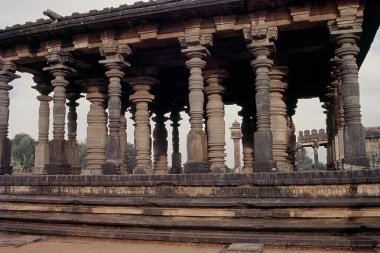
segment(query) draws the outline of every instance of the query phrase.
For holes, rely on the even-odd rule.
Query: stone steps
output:
[[[346,247],[353,248],[371,248],[375,247],[377,243],[375,238],[348,235],[336,236],[330,236],[318,235],[314,233],[307,234],[280,233],[282,234],[230,231],[210,231],[188,230],[158,229],[145,229],[132,227],[92,226],[67,224],[58,224],[38,223],[15,221],[1,221],[0,226],[0,231],[4,231],[21,233],[44,234],[67,236],[79,236],[105,238],[120,239],[163,241],[204,243],[221,243],[225,244],[232,243],[260,243],[270,245],[295,246],[319,246],[334,248]]]

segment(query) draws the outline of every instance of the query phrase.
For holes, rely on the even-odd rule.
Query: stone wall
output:
[[[366,152],[367,158],[369,158],[370,162],[370,166],[373,168],[380,168],[380,127],[366,127],[365,130],[366,140],[365,138]]]

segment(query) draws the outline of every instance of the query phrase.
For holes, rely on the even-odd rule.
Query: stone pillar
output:
[[[287,106],[286,108],[284,93],[287,88],[287,84],[282,81],[287,72],[288,71],[286,67],[275,67],[270,70],[269,74],[270,78],[270,119],[271,129],[273,136],[273,158],[277,164],[277,172],[288,172],[292,171],[292,167],[288,158],[288,136],[287,132],[288,128],[287,115]]]
[[[45,80],[45,79],[40,76],[34,76],[34,80],[37,85],[32,87],[37,90],[41,94],[37,98],[40,103],[39,109],[39,113],[38,130],[39,128],[38,137],[38,141],[35,148],[35,157],[34,174],[46,174],[45,167],[47,163],[48,165],[49,159],[49,143],[48,145],[49,137],[50,111],[49,102],[53,99],[48,94],[52,91],[52,87]]]
[[[290,137],[289,143],[288,154],[288,161],[289,159],[291,166],[292,164],[292,169],[293,171],[296,170],[296,161],[297,143],[297,139],[295,133],[295,125],[293,121],[292,116],[289,116]]]
[[[120,141],[120,148],[122,164],[122,174],[126,174],[127,172],[126,167],[127,169],[127,159],[128,155],[127,144],[127,134],[126,130],[127,126],[127,120],[125,116],[125,113],[127,108],[127,104],[126,102],[122,102],[121,110],[120,123],[119,135]]]
[[[154,160],[153,165],[154,163],[154,174],[168,174],[168,162],[167,158],[168,154],[168,139],[167,141],[168,134],[167,130],[165,126],[165,122],[169,119],[164,116],[164,112],[160,111],[156,111],[156,116],[152,119],[155,123],[155,127],[153,131],[153,142]]]
[[[251,173],[253,172],[253,168],[252,166],[254,158],[254,128],[252,120],[249,113],[248,113],[243,110],[239,114],[243,117],[241,126],[242,136],[243,158],[243,166],[241,172],[242,173]]]
[[[240,140],[242,139],[241,128],[240,123],[239,122],[235,120],[233,123],[231,129],[230,127],[231,133],[231,139],[233,140],[234,144],[234,171],[237,173],[241,172],[241,166],[240,147]]]
[[[72,170],[72,174],[74,174],[79,175],[81,171],[79,152],[77,141],[77,115],[76,108],[79,104],[75,101],[81,97],[79,94],[75,93],[71,93],[67,95],[69,101],[66,105],[68,106],[69,110],[67,118],[68,120],[67,124],[68,134],[68,163],[71,164]]]
[[[222,100],[222,96],[224,92],[225,88],[221,84],[224,79],[228,77],[228,73],[223,70],[209,70],[204,73],[205,79],[208,85],[205,89],[205,93],[208,95],[208,100],[206,108],[207,116],[207,125],[208,147],[208,157],[211,169],[213,173],[224,173],[228,171],[226,171],[225,160],[226,155],[225,152],[225,132],[224,109],[224,105]]]
[[[155,78],[146,76],[141,76],[139,77],[135,77],[127,78],[127,81],[131,86],[134,92],[134,94],[130,96],[130,101],[134,104],[136,108],[135,117],[135,137],[136,159],[136,165],[134,170],[134,174],[152,174],[153,172],[152,168],[151,153],[151,144],[150,119],[148,107],[149,103],[153,102],[154,96],[149,93],[152,86],[158,83],[158,82]]]
[[[51,73],[54,78],[51,82],[54,89],[53,102],[53,139],[49,143],[49,162],[46,166],[46,170],[48,174],[71,174],[71,166],[68,162],[68,157],[67,142],[65,139],[65,128],[66,106],[66,89],[69,83],[66,79],[68,74],[75,72],[75,70],[66,65],[73,63],[73,59],[69,53],[65,52],[48,53],[47,60],[50,66],[42,69]]]
[[[337,44],[337,48],[334,53],[339,60],[339,70],[341,83],[342,99],[344,114],[344,169],[359,169],[369,167],[369,161],[366,157],[364,128],[361,123],[360,102],[358,75],[358,67],[356,63],[356,57],[359,51],[359,49],[356,44],[357,37],[353,34],[349,33],[344,33],[334,37]]]
[[[120,147],[120,128],[121,106],[121,81],[124,76],[123,68],[130,65],[124,61],[123,55],[127,55],[131,53],[131,51],[129,47],[125,45],[122,47],[111,39],[111,42],[107,42],[101,49],[101,55],[107,59],[103,60],[100,60],[99,63],[104,65],[107,69],[105,73],[109,80],[108,89],[108,123],[109,135],[107,136],[106,151],[105,155],[106,159],[105,163],[103,166],[103,174],[121,174],[122,161]],[[105,44],[104,34],[102,40]]]
[[[90,109],[87,116],[87,154],[86,158],[87,164],[86,169],[81,172],[82,175],[102,175],[102,166],[105,162],[105,149],[107,133],[107,116],[105,112],[106,88],[105,84],[105,80],[101,79],[93,79],[88,81],[87,88],[87,98],[91,104]]]
[[[318,150],[319,146],[317,142],[314,142],[312,146],[314,153],[314,169],[317,170],[319,169],[319,163],[318,154]]]
[[[187,56],[186,67],[190,70],[189,83],[189,97],[190,131],[187,136],[187,150],[188,154],[187,156],[188,160],[186,164],[184,164],[184,173],[208,172],[207,163],[207,137],[203,129],[202,125],[204,114],[204,93],[203,95],[204,85],[202,71],[206,64],[206,63],[203,59],[209,54],[207,49],[203,47],[198,47],[196,48],[181,50]]]
[[[181,154],[179,151],[179,125],[180,127],[179,121],[183,118],[181,118],[179,110],[173,110],[170,115],[170,119],[172,122],[171,127],[172,125],[172,150],[173,148],[172,157],[172,167],[170,171],[171,174],[181,174],[182,170],[182,167]]]
[[[12,166],[10,166],[11,160],[11,142],[8,137],[9,117],[9,107],[10,101],[9,96],[9,92],[13,87],[8,83],[10,82],[19,77],[19,76],[15,74],[16,69],[16,65],[10,62],[2,62],[0,58],[0,175],[8,174],[12,174]]]
[[[270,81],[269,72],[274,62],[268,58],[272,53],[274,46],[273,42],[277,37],[277,28],[273,27],[263,27],[257,30],[254,26],[250,29],[244,29],[246,39],[250,42],[247,47],[250,52],[254,57],[254,61],[251,61],[251,65],[256,75],[255,82],[255,86],[256,92],[255,96],[256,110],[256,122],[257,128],[254,135],[255,149],[255,158],[253,167],[255,172],[264,171],[270,171],[274,170],[276,166],[275,161],[273,161],[273,139],[270,124]]]

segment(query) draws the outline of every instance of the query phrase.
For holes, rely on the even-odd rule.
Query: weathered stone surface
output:
[[[258,244],[240,243],[235,243],[228,246],[228,247],[225,252],[238,253],[249,252],[262,253],[263,251],[264,245],[262,244]]]

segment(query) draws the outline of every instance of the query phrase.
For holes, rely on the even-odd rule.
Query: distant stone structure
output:
[[[231,129],[230,127],[231,133],[231,139],[233,140],[234,144],[234,171],[236,172],[240,172],[241,168],[241,164],[240,147],[240,140],[242,139],[241,126],[239,122],[235,120],[233,123]]]
[[[319,169],[319,165],[318,148],[321,146],[327,147],[328,143],[328,140],[327,135],[324,129],[320,129],[319,131],[315,129],[311,130],[311,131],[307,130],[303,131],[299,131],[298,141],[297,146],[301,150],[302,156],[303,159],[304,155],[304,148],[307,147],[312,147],[314,152],[314,169]],[[298,170],[302,170],[304,165],[304,161],[301,159],[298,164]]]
[[[370,166],[373,168],[380,168],[380,127],[367,127],[365,128],[366,142],[366,149],[367,157],[369,158],[370,162]]]

